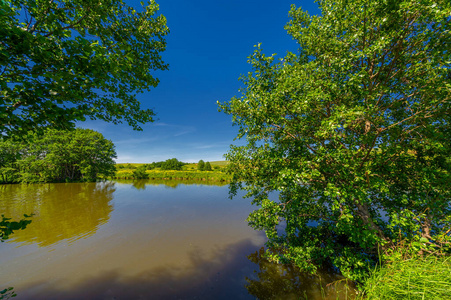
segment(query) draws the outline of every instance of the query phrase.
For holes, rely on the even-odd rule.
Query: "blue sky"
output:
[[[238,90],[242,84],[237,78],[251,70],[246,58],[254,51],[254,45],[261,43],[265,54],[277,53],[279,58],[284,56],[287,50],[295,51],[298,47],[284,29],[285,24],[289,21],[288,13],[292,4],[307,10],[312,14],[319,13],[317,6],[312,0],[305,1],[283,0],[274,1],[264,0],[230,0],[218,1],[196,0],[156,0],[160,7],[160,13],[166,17],[170,33],[167,37],[167,50],[162,53],[163,60],[169,64],[169,70],[156,72],[156,77],[160,78],[160,84],[154,89],[138,96],[143,108],[152,108],[157,114],[155,122],[143,125],[143,131],[134,131],[127,125],[115,125],[99,121],[91,121],[77,124],[81,127],[93,129],[100,132],[115,144],[119,163],[140,163],[166,160],[174,157],[185,162],[210,161],[223,160],[223,154],[228,151],[230,144],[239,144],[244,142],[234,141],[238,129],[232,125],[230,116],[218,111],[217,101],[224,102],[239,94]],[[127,4],[136,8],[140,7],[139,1],[126,0]]]

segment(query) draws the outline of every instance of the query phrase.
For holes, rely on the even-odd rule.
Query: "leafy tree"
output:
[[[127,169],[136,169],[137,167],[129,163],[127,165]]]
[[[30,133],[27,137],[27,141],[16,145],[9,140],[10,146],[18,152],[15,153],[16,159],[13,170],[13,178],[20,182],[78,181],[94,181],[100,176],[111,176],[115,174],[115,163],[113,160],[116,156],[113,143],[103,137],[100,133],[87,129],[78,129],[71,131],[60,131],[53,129],[47,129],[42,136],[35,133]]]
[[[198,170],[203,171],[205,167],[205,162],[203,160],[199,160],[198,164],[197,165]]]
[[[212,171],[212,168],[210,163],[208,162],[206,162],[204,166],[204,171]]]
[[[74,128],[74,122],[85,118],[100,119],[114,123],[120,123],[124,120],[135,129],[141,130],[139,124],[152,121],[153,111],[148,109],[142,110],[135,94],[157,86],[158,80],[151,74],[155,70],[163,70],[167,69],[160,56],[166,45],[164,38],[168,32],[165,16],[157,15],[158,5],[153,1],[149,1],[139,12],[118,0],[71,1],[65,0],[44,1],[32,0],[0,1],[0,134],[9,134],[30,130],[41,130],[43,126],[51,126],[61,129]]]
[[[140,166],[133,171],[133,178],[138,179],[147,179],[149,178],[149,174],[146,173],[147,168],[146,165],[141,165],[143,166]]]
[[[165,162],[160,161],[162,162],[152,162],[151,166],[154,168],[161,168],[161,165]]]
[[[265,230],[268,237],[267,248],[276,250],[267,254],[272,260],[294,263],[303,270],[314,271],[325,265],[337,267],[345,276],[355,279],[364,277],[368,268],[376,263],[379,254],[387,255],[404,247],[412,254],[447,252],[450,245],[451,207],[450,203],[451,133],[450,127],[451,61],[451,33],[451,1],[378,1],[362,0],[334,1],[324,0],[319,2],[321,16],[310,16],[307,12],[293,6],[290,12],[292,18],[286,28],[299,45],[298,53],[289,53],[277,63],[273,56],[266,56],[259,46],[249,60],[254,71],[243,77],[242,95],[220,105],[224,112],[233,116],[233,122],[240,127],[238,138],[246,138],[246,146],[232,146],[227,156],[233,173],[232,194],[243,188],[259,208],[249,216],[250,225],[259,230]],[[270,200],[267,195],[272,191],[279,191],[278,200]]]
[[[167,160],[161,164],[161,170],[181,170],[184,163],[179,161],[175,158],[173,158]]]
[[[21,144],[17,142],[13,142],[10,140],[0,139],[0,183],[11,183],[16,181],[18,176],[17,167],[17,162],[20,157]]]

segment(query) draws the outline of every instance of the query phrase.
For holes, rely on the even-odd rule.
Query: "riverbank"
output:
[[[386,264],[382,267],[374,270],[366,281],[361,289],[363,296],[361,299],[370,300],[382,299],[387,300],[412,299],[451,299],[451,256],[438,257],[434,256],[428,257],[420,257],[409,259],[404,259],[400,258]]]
[[[184,164],[181,170],[163,170],[159,167],[153,167],[152,164],[134,163],[122,163],[116,164],[116,172],[114,176],[107,177],[110,179],[140,179],[163,180],[184,180],[201,181],[224,182],[230,182],[232,178],[232,175],[226,173],[227,161],[215,161],[211,163],[212,171],[200,171],[195,163]],[[145,168],[145,176],[143,177],[144,174],[135,174],[138,168]]]
[[[146,174],[148,175],[148,179],[155,180],[188,180],[205,181],[228,182],[231,180],[231,175],[225,173],[220,171],[192,171],[160,170],[146,170]],[[117,171],[115,176],[110,177],[110,179],[134,179],[135,177],[132,170],[128,169],[121,169]]]

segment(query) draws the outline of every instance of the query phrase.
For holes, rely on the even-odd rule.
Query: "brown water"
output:
[[[252,208],[248,201],[237,197],[232,200],[228,199],[228,186],[203,185],[169,181],[169,185],[147,181],[116,181],[103,183],[81,183],[26,185],[0,185],[0,213],[17,220],[22,218],[23,214],[35,213],[27,228],[16,232],[5,242],[0,244],[0,290],[12,286],[18,295],[15,299],[199,299],[309,299],[336,299],[335,290],[342,288],[342,281],[325,288],[325,284],[340,278],[332,274],[325,274],[321,282],[316,277],[302,274],[293,269],[270,264],[261,256],[265,235],[248,227],[245,220]]]

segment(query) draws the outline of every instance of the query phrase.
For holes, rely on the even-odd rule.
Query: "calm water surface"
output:
[[[0,185],[0,213],[17,220],[25,214],[35,213],[31,222],[25,230],[17,231],[5,242],[0,244],[0,290],[11,286],[18,295],[15,299],[225,299],[322,299],[322,295],[330,293],[330,299],[336,299],[335,289],[341,289],[340,284],[326,286],[322,292],[318,278],[299,273],[295,270],[271,264],[261,257],[266,235],[247,226],[245,219],[253,209],[248,200],[237,197],[232,200],[228,199],[228,186],[190,184],[171,181],[165,184],[148,181],[115,181],[102,183],[82,183],[27,185]],[[326,274],[321,281],[324,285],[338,277]]]

